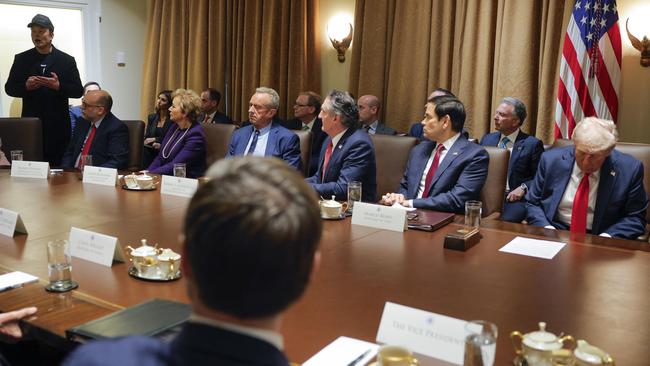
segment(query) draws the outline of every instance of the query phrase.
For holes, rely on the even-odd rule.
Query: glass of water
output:
[[[466,336],[465,341],[464,366],[493,366],[496,352],[496,342],[498,334],[497,326],[493,323],[481,320],[468,321],[465,326]]]
[[[362,193],[362,183],[358,181],[353,181],[348,183],[347,194],[348,212],[352,212],[355,201],[361,201]]]
[[[465,202],[465,218],[464,223],[468,230],[471,230],[480,226],[480,220],[482,212],[482,201],[475,201],[471,200]]]
[[[58,292],[65,292],[78,287],[78,284],[71,278],[72,268],[70,251],[70,247],[67,240],[57,240],[48,242],[47,247],[49,283],[45,288],[49,291]]]
[[[13,150],[10,152],[11,160],[12,161],[22,161],[23,159],[23,151],[21,150]]]
[[[186,176],[186,164],[184,163],[174,163],[173,168],[173,173],[174,177],[180,177],[185,178]]]

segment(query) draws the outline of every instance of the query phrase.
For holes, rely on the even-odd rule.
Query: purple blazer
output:
[[[186,173],[188,178],[197,178],[202,176],[206,169],[206,142],[204,133],[202,128],[199,123],[194,122],[187,130],[181,130],[175,122],[171,125],[161,143],[160,151],[147,170],[152,173],[166,175],[173,175],[173,165],[176,163],[186,163]]]

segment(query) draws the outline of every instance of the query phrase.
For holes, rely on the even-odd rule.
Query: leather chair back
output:
[[[294,133],[299,137],[300,143],[301,156],[302,170],[304,176],[307,177],[308,175],[310,164],[312,144],[312,137],[313,133],[310,131],[295,130]]]
[[[208,167],[217,160],[222,159],[226,156],[228,147],[233,133],[236,130],[237,126],[230,124],[202,124],[206,140],[206,162]]]
[[[503,207],[509,160],[510,154],[509,150],[491,146],[485,146],[486,151],[488,152],[489,158],[488,174],[484,185],[480,193],[480,199],[483,203],[482,210],[482,216],[484,217],[496,212],[501,212]]]
[[[0,149],[5,153],[7,160],[11,160],[10,151],[15,150],[23,150],[23,160],[36,161],[43,161],[43,143],[42,124],[40,118],[0,118],[0,137],[2,140],[2,145]]]
[[[378,196],[391,192],[396,192],[407,165],[410,151],[417,143],[417,139],[413,137],[405,137],[386,135],[369,135],[372,141],[375,149],[376,163],[376,171],[377,193]]]
[[[128,128],[129,134],[129,159],[127,167],[127,170],[142,170],[142,154],[144,138],[144,133],[145,125],[143,121],[139,120],[122,120]]]

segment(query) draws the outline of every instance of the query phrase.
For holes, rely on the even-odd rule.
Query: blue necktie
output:
[[[247,153],[246,155],[250,155],[254,153],[257,143],[260,132],[258,129],[255,129],[253,136],[253,138]]]
[[[502,148],[506,149],[507,147],[507,145],[510,141],[508,137],[506,135],[501,141],[499,145],[500,148]]]

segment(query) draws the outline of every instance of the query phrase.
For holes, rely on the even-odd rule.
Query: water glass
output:
[[[70,251],[70,247],[67,240],[56,240],[48,242],[47,247],[49,283],[45,288],[49,291],[58,292],[63,292],[71,290],[77,287],[78,285],[71,277],[72,268]]]
[[[80,157],[80,162],[79,164],[81,173],[83,173],[85,165],[86,166],[93,166],[92,157],[92,155],[83,155],[81,156]]]
[[[496,343],[498,332],[496,325],[486,321],[477,320],[467,322],[465,326],[466,336],[465,341],[464,366],[493,366],[496,352]]]
[[[348,211],[352,212],[355,201],[361,201],[362,195],[362,183],[358,181],[349,182],[347,189],[347,195]]]
[[[180,177],[185,178],[186,176],[186,164],[184,163],[174,163],[173,168],[173,173],[174,177]]]
[[[21,150],[13,150],[10,152],[11,160],[12,161],[22,161],[23,159],[23,151]]]
[[[464,222],[466,227],[470,230],[480,227],[480,220],[482,212],[482,201],[473,201],[469,200],[471,201],[466,201],[465,206],[465,218]]]

